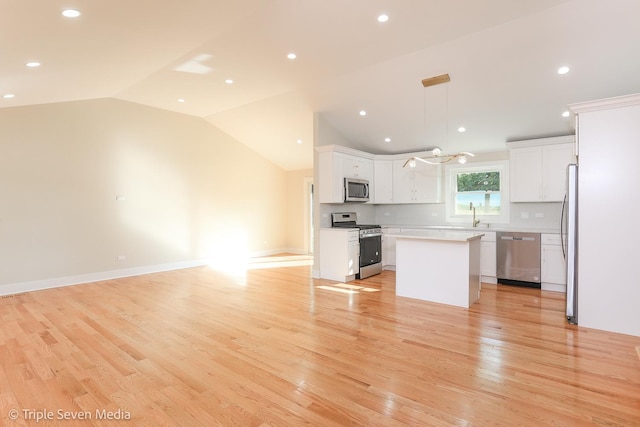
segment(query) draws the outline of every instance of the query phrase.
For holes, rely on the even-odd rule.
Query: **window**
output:
[[[447,220],[451,222],[466,223],[474,215],[471,206],[475,207],[475,215],[484,223],[497,223],[508,222],[508,163],[504,161],[487,163],[479,163],[468,165],[452,165],[447,167],[446,171],[449,197],[447,201]]]
[[[500,215],[501,204],[500,183],[500,171],[492,171],[470,172],[464,171],[455,174],[456,185],[455,192],[455,215],[469,215],[471,210],[471,206],[476,207],[476,214],[487,215]]]

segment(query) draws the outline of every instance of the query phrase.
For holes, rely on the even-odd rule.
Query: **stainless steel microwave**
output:
[[[369,202],[369,181],[367,180],[352,178],[344,178],[345,198],[344,202]]]

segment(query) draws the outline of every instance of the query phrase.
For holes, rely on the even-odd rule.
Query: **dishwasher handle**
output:
[[[501,240],[521,241],[535,241],[535,238],[531,237],[525,237],[505,236],[501,236]]]

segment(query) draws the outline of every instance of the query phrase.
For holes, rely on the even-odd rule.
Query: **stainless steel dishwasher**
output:
[[[496,250],[497,272],[498,283],[511,285],[515,285],[538,288],[541,288],[541,262],[540,233],[510,232],[496,232],[497,241]]]

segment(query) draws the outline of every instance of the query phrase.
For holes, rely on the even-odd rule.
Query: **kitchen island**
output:
[[[480,240],[484,233],[477,232],[441,230],[430,230],[393,233],[388,236],[396,238],[396,295],[406,297],[468,308],[479,298],[480,290]]]

